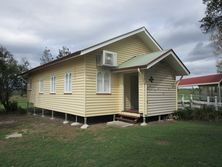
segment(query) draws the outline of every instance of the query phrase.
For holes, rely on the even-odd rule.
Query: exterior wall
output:
[[[85,69],[84,56],[73,59],[72,60],[55,65],[43,70],[33,74],[30,77],[32,81],[32,90],[28,92],[28,98],[29,102],[33,103],[35,107],[61,112],[68,113],[81,116],[85,116]],[[64,76],[66,72],[72,72],[72,94],[64,94]],[[56,94],[50,94],[50,79],[52,74],[56,75]],[[39,82],[40,78],[44,80],[44,93],[39,95]]]
[[[176,98],[176,78],[173,72],[169,66],[169,65],[162,61],[150,69],[146,71],[147,85],[147,115],[150,116],[168,114],[173,112],[177,109]],[[152,76],[154,80],[153,80],[152,84],[148,79]]]
[[[90,116],[109,115],[117,113],[122,111],[124,107],[123,104],[124,96],[123,91],[124,93],[123,82],[123,75],[118,73],[112,73],[111,94],[97,94],[96,91],[96,77],[98,68],[96,62],[96,55],[97,55],[101,54],[102,50],[106,50],[110,51],[117,52],[117,63],[120,64],[129,59],[135,56],[148,53],[150,52],[148,48],[146,46],[138,37],[134,36],[109,45],[99,50],[86,55],[86,116]]]
[[[96,56],[102,52],[102,50],[106,50],[110,51],[117,52],[117,63],[120,64],[129,59],[135,56],[149,53],[150,51],[138,36],[133,36],[117,42],[116,42],[98,50],[87,54],[83,56],[46,68],[45,69],[32,74],[30,77],[32,81],[32,91],[28,91],[28,98],[29,102],[33,103],[35,107],[66,113],[77,115],[85,117],[115,114],[124,110],[124,80],[123,78],[124,74],[118,73],[111,73],[111,94],[97,94],[96,89],[96,82],[97,72],[98,68],[96,62]],[[72,94],[64,94],[64,76],[65,72],[72,72]],[[53,73],[56,77],[56,94],[50,94],[50,78]],[[39,95],[39,82],[40,78],[44,80],[44,93]],[[142,97],[141,90],[139,87],[139,105]]]

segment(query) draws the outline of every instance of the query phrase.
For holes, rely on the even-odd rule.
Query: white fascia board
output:
[[[97,45],[84,49],[81,51],[80,55],[83,55],[93,51],[97,49],[101,48],[105,46],[113,43],[126,38],[139,33],[142,32],[144,32],[151,41],[161,50],[162,50],[162,49],[150,35],[144,27],[139,29],[138,30],[127,33],[128,34],[120,35],[120,36],[107,41],[101,43]]]
[[[151,67],[159,62],[167,57],[167,56],[172,55],[173,57],[183,69],[186,73],[188,75],[189,75],[189,71],[187,71],[187,70],[184,66],[178,59],[175,54],[171,51],[170,52],[166,54],[156,61],[152,63],[147,65],[147,69],[151,68]]]
[[[145,28],[143,28],[145,33],[157,47],[161,52],[163,50],[157,43],[153,38],[151,35],[150,37],[150,35]]]

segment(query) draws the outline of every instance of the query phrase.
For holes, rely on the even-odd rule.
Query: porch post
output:
[[[147,107],[147,88],[146,79],[145,70],[141,72],[139,68],[138,69],[138,76],[143,78],[142,79],[142,80],[143,84],[138,83],[138,85],[143,85],[143,93],[142,91],[143,99],[143,122],[139,125],[143,126],[146,126],[147,125],[146,121]],[[139,79],[139,83],[141,80],[141,79]],[[140,97],[139,100],[141,100]],[[144,76],[141,76],[142,75]]]

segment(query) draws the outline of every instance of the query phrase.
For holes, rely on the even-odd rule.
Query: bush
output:
[[[175,113],[175,117],[181,120],[204,120],[208,121],[215,120],[222,120],[222,111],[221,109],[217,111],[214,108],[210,107],[205,107],[201,109],[194,109],[188,108],[177,110],[179,111]]]
[[[6,111],[4,108],[1,108],[0,111],[1,114],[9,113],[24,114],[28,111],[24,108],[21,107],[21,105],[20,107],[16,101],[10,101],[9,104],[9,108],[7,112]]]
[[[18,108],[18,105],[16,101],[10,101],[9,104],[10,112],[16,112]]]

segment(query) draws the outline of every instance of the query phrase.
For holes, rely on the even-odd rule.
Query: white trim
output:
[[[172,55],[175,60],[179,63],[182,68],[183,68],[187,75],[189,75],[189,72],[184,66],[178,59],[175,54],[171,51],[170,52],[166,54],[156,61],[155,61],[152,63],[147,65],[147,69],[151,68],[151,67],[159,62],[167,57],[167,56]]]
[[[72,93],[72,73],[70,72],[66,72],[64,75],[64,93]],[[66,76],[68,75],[68,80],[66,80]],[[67,82],[69,83],[66,83]]]
[[[163,50],[162,49],[153,38],[147,31],[143,26],[142,28],[135,30],[125,34],[119,36],[109,40],[96,45],[82,50],[80,54],[81,55],[83,55],[98,49],[113,43],[126,38],[142,32],[144,32],[148,38],[152,41],[159,50]]]
[[[53,73],[50,77],[50,93],[56,93],[56,77]],[[53,88],[54,86],[54,90]],[[52,78],[53,78],[53,79],[52,80]],[[53,82],[52,83],[52,81],[53,81]]]
[[[44,93],[44,80],[43,79],[39,79],[39,93]]]
[[[112,77],[110,76],[112,75],[110,71],[109,70],[105,70],[102,69],[98,70],[97,69],[96,78],[96,93],[109,93],[110,95],[112,87],[111,82]],[[105,80],[104,75],[106,72],[108,73],[109,77],[109,90],[108,91],[104,91],[104,84],[105,86],[104,82],[104,78]],[[98,80],[98,73],[101,73],[102,75],[102,87],[103,91],[98,91],[98,84],[97,86],[98,82],[97,83]]]

